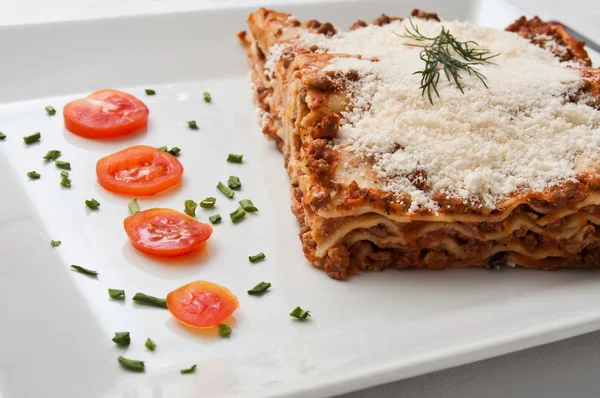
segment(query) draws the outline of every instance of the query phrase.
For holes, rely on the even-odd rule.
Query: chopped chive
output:
[[[166,146],[163,146],[156,148],[161,151],[166,152],[168,151],[168,147]]]
[[[153,351],[154,351],[156,347],[156,343],[152,340],[149,338],[148,337],[145,343],[145,347],[150,350]]]
[[[181,149],[177,147],[174,147],[167,151],[167,152],[176,157],[178,157],[180,152],[181,152]]]
[[[71,186],[71,181],[68,177],[64,177],[64,175],[61,180],[60,185],[66,188],[70,188]]]
[[[110,289],[109,287],[108,292],[109,296],[114,299],[121,298],[125,298],[125,291],[120,289]]]
[[[185,369],[181,369],[180,372],[182,374],[190,374],[195,372],[197,365],[195,364],[190,367],[191,368]]]
[[[42,176],[40,174],[35,171],[29,171],[31,172],[27,172],[27,176],[31,179],[38,179]]]
[[[118,357],[118,362],[125,368],[134,371],[141,372],[145,372],[145,366],[143,361],[134,360],[125,358],[121,356]]]
[[[264,257],[266,257],[264,253],[261,252],[255,255],[249,256],[249,261],[252,263],[259,261],[266,258]]]
[[[87,200],[86,199],[85,204],[89,209],[93,210],[97,210],[99,208],[100,204],[96,199],[92,198],[93,199]]]
[[[251,200],[247,199],[242,199],[244,200],[240,200],[239,205],[247,212],[257,212],[258,210],[254,205]]]
[[[220,214],[216,214],[211,216],[210,215],[209,219],[212,224],[216,224],[220,222],[222,218],[221,218]]]
[[[212,99],[210,93],[205,91],[204,93],[203,91],[203,97],[205,102],[210,103]]]
[[[48,115],[52,116],[55,115],[56,111],[53,107],[49,105],[50,106],[46,106],[45,109],[48,114]]]
[[[0,140],[4,140],[7,136],[1,132],[0,133]]]
[[[223,194],[229,198],[231,198],[234,196],[234,192],[228,187],[223,184],[224,183],[219,182],[217,186],[217,190],[218,188]]]
[[[130,200],[128,204],[128,207],[130,214],[135,214],[139,212],[140,210],[140,208],[137,202],[137,200],[138,199],[134,198]]]
[[[192,121],[188,121],[187,123],[190,129],[194,130],[198,130],[198,128],[197,124],[195,120],[190,120]]]
[[[71,268],[76,271],[80,273],[96,277],[99,273],[97,271],[84,268],[80,266],[76,265],[71,265]]]
[[[206,198],[200,202],[200,206],[203,208],[213,208],[216,202],[216,198],[212,197],[208,197]]]
[[[233,223],[236,223],[240,221],[245,217],[246,213],[242,208],[239,208],[234,211],[235,212],[230,213],[230,218]]]
[[[145,89],[145,91],[146,95],[147,95],[151,96],[156,94],[155,90],[151,89]]]
[[[167,308],[166,301],[165,299],[151,296],[138,292],[133,296],[132,300],[141,303],[161,308]]]
[[[232,154],[230,153],[227,158],[228,163],[229,162],[236,163],[242,163],[243,154]]]
[[[45,156],[42,158],[48,161],[53,161],[57,159],[61,156],[61,151],[57,150],[49,150]]]
[[[63,171],[60,173],[61,177],[66,178],[70,177],[69,176],[69,173],[67,171]]]
[[[309,311],[302,310],[301,307],[296,307],[289,315],[292,317],[294,317],[300,320],[305,320],[309,317],[311,316]]]
[[[56,247],[60,246],[62,242],[57,240],[51,240],[50,244],[51,244],[52,247]]]
[[[218,324],[218,327],[219,335],[223,337],[228,337],[232,334],[232,330],[229,325],[225,324]]]
[[[250,290],[246,292],[250,295],[260,295],[265,292],[265,291],[271,287],[271,283],[265,282],[260,282]]]
[[[195,212],[197,207],[197,203],[192,200],[186,200],[184,203],[185,208],[184,211],[186,214],[192,217],[194,217],[196,216]]]
[[[228,187],[234,190],[239,190],[241,187],[241,182],[238,176],[230,176],[228,180]]]
[[[118,345],[129,345],[131,341],[129,332],[115,332],[115,336],[111,340],[116,343]]]
[[[39,141],[41,137],[41,133],[39,132],[37,132],[33,134],[32,135],[23,137],[25,144],[29,145]]]
[[[69,162],[64,161],[60,161],[56,160],[55,163],[56,167],[60,169],[71,170],[71,166]]]

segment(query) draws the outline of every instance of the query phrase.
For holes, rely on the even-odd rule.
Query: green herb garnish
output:
[[[71,268],[76,271],[80,273],[95,277],[99,274],[97,271],[84,268],[80,266],[76,265],[71,265]]]
[[[266,258],[264,257],[266,257],[264,253],[261,252],[255,255],[249,256],[249,261],[252,263],[259,261]]]
[[[109,296],[114,299],[121,298],[125,298],[125,291],[121,289],[110,289],[109,287],[108,292]]]
[[[49,105],[50,106],[46,106],[45,109],[48,115],[52,116],[55,115],[56,111],[53,107]]]
[[[203,208],[213,208],[216,202],[216,198],[212,197],[208,197],[206,198],[200,202],[200,206]]]
[[[232,334],[232,330],[229,325],[225,324],[219,324],[217,325],[218,327],[219,335],[223,337],[228,337]]]
[[[186,200],[184,203],[185,208],[184,211],[186,214],[192,217],[194,217],[196,216],[195,212],[197,207],[197,203],[192,200]]]
[[[71,166],[69,162],[61,161],[57,160],[56,162],[55,160],[55,164],[57,168],[67,170],[71,170]]]
[[[149,338],[148,337],[145,343],[145,347],[150,350],[153,351],[154,351],[156,347],[156,343],[152,340]]]
[[[454,81],[459,90],[464,94],[463,84],[459,81],[463,78],[460,73],[465,72],[478,78],[487,89],[486,78],[474,66],[486,64],[491,64],[490,60],[500,54],[492,54],[489,50],[477,48],[478,44],[473,41],[459,41],[443,25],[440,32],[436,37],[425,37],[410,19],[411,29],[405,27],[406,34],[398,36],[413,39],[420,42],[428,42],[428,44],[420,45],[410,45],[421,48],[420,57],[425,63],[425,69],[413,73],[422,75],[420,88],[424,97],[426,92],[429,100],[433,105],[432,92],[439,98],[437,87],[440,77],[440,70],[443,70],[448,82]],[[460,58],[454,57],[455,53]]]
[[[251,200],[245,199],[241,200],[240,199],[239,205],[247,212],[257,212],[258,210],[254,205]]]
[[[129,345],[131,341],[129,332],[115,332],[115,336],[111,340],[118,345]]]
[[[45,156],[42,158],[48,161],[53,161],[57,159],[61,156],[61,151],[57,150],[49,150]]]
[[[51,240],[51,242],[50,242],[52,247],[56,247],[60,246],[62,242],[60,241],[55,240]]]
[[[71,181],[68,177],[64,177],[64,175],[61,180],[60,185],[66,188],[70,188],[71,186]]]
[[[224,183],[219,182],[217,186],[217,189],[221,191],[223,194],[229,198],[232,198],[235,194],[230,188],[223,184]]]
[[[212,224],[216,224],[220,222],[222,218],[221,218],[220,214],[216,214],[211,216],[210,215],[209,219]]]
[[[7,136],[1,132],[0,133],[0,140],[4,140]]]
[[[228,187],[234,190],[239,190],[241,187],[241,182],[239,178],[235,176],[230,176],[228,180]]]
[[[243,154],[232,154],[230,153],[227,158],[228,163],[229,162],[236,163],[242,163]]]
[[[156,148],[161,151],[166,152],[168,151],[168,147],[166,146],[163,146]]]
[[[85,204],[89,209],[93,210],[97,210],[99,208],[100,204],[96,199],[92,198],[93,199],[87,200],[86,199]]]
[[[41,133],[39,132],[37,132],[33,134],[32,135],[23,137],[25,144],[29,145],[39,141],[41,137]]]
[[[300,320],[305,320],[309,317],[311,316],[309,311],[302,310],[301,307],[296,307],[289,315],[292,317],[294,317]]]
[[[40,174],[35,171],[29,171],[31,172],[27,172],[27,176],[31,179],[39,179],[41,176],[41,174]]]
[[[265,282],[260,282],[250,290],[246,292],[250,295],[260,295],[265,292],[265,291],[271,287],[271,283]]]
[[[197,365],[196,366],[195,364],[190,367],[191,368],[185,369],[180,370],[180,373],[183,374],[190,374],[195,372]]]
[[[203,91],[203,97],[205,102],[210,103],[212,99],[210,93],[205,91],[204,93]]]
[[[151,89],[145,89],[145,91],[146,95],[147,95],[151,96],[156,94],[155,90]]]
[[[192,120],[187,122],[190,129],[194,130],[198,130],[198,128],[197,124],[195,120]]]
[[[145,366],[143,361],[134,360],[125,358],[121,356],[118,357],[118,362],[125,368],[134,371],[141,372],[145,372]]]
[[[230,218],[233,223],[236,223],[240,221],[246,216],[246,213],[241,207],[237,209],[234,212],[230,213]]]
[[[128,204],[128,207],[130,214],[135,214],[141,211],[136,198],[134,198],[130,200]]]
[[[63,178],[67,178],[69,177],[69,173],[66,171],[62,171],[60,174],[61,177]]]
[[[151,296],[138,292],[133,296],[132,300],[136,302],[153,306],[161,308],[167,308],[166,301],[165,299]]]
[[[178,157],[180,152],[181,152],[181,149],[177,147],[174,147],[167,151],[167,152],[176,157]]]

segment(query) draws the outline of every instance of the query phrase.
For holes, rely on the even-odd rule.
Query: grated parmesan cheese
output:
[[[268,48],[269,53],[266,58],[264,66],[264,73],[269,79],[273,78],[274,69],[285,53],[287,51],[290,49],[290,45],[286,43],[277,43]]]

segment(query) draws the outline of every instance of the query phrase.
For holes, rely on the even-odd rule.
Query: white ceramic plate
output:
[[[598,273],[510,270],[409,271],[359,275],[344,282],[334,281],[305,261],[297,235],[299,229],[290,211],[289,184],[281,156],[259,131],[247,78],[246,57],[235,39],[251,8],[7,27],[0,29],[0,130],[9,137],[0,143],[0,297],[2,322],[0,329],[0,395],[6,398],[59,397],[230,397],[281,396],[315,397],[336,394],[472,361],[594,330],[600,326],[600,282]],[[98,158],[133,144],[180,146],[186,171],[182,187],[161,196],[138,200],[142,209],[159,206],[182,209],[184,200],[216,196],[223,222],[216,226],[206,254],[172,262],[160,262],[140,255],[131,248],[122,226],[129,199],[110,194],[96,184],[94,168]],[[124,139],[101,142],[82,139],[64,131],[61,113],[65,102],[104,87],[119,88],[140,97],[150,108],[151,119],[147,131]],[[238,295],[241,305],[232,322],[234,332],[229,340],[183,327],[164,310],[133,305],[130,299],[137,290],[162,297],[175,288],[199,278],[225,285]],[[407,15],[413,7],[410,1],[383,1],[309,4],[282,8],[302,18],[319,18],[347,27],[358,18],[370,20],[380,14]],[[505,27],[522,13],[500,0],[420,1],[419,8],[436,11],[447,19],[457,18],[488,26]],[[214,186],[232,174],[240,176],[244,187],[235,199],[251,198],[261,211],[233,226],[227,216],[238,204],[223,197]],[[48,149],[60,149],[72,166],[72,189],[60,188],[59,170],[41,159]],[[117,355],[146,361],[146,374],[134,374],[119,368]],[[116,348],[111,341],[114,331],[130,331],[133,341],[128,349]],[[250,297],[244,292],[260,281],[270,281],[274,287],[263,297]],[[297,304],[312,311],[313,317],[301,324],[287,315]],[[100,271],[98,281],[68,270],[73,263]],[[128,294],[125,303],[108,299],[107,288],[124,288]],[[26,147],[20,137],[41,131],[42,142]],[[92,196],[101,202],[100,212],[90,212],[83,203]],[[229,152],[245,154],[242,166],[224,161]],[[262,250],[267,261],[251,265],[246,258]],[[143,348],[148,336],[159,345],[154,353]],[[35,169],[43,175],[39,181],[29,181],[25,173]],[[179,375],[179,369],[199,365],[194,375]],[[47,117],[43,107],[50,104],[57,108],[57,116]],[[212,92],[213,102],[207,105],[201,98],[204,90]],[[186,120],[197,120],[201,130],[188,130]],[[157,96],[145,97],[144,88],[155,88]],[[63,242],[59,248],[49,248],[52,238]],[[201,221],[214,211],[198,210]]]

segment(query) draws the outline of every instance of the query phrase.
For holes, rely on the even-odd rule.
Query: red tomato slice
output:
[[[124,220],[125,230],[134,248],[146,254],[159,257],[174,257],[187,254],[199,248],[212,235],[212,227],[208,224],[204,224],[185,214],[171,209],[161,208],[154,208],[131,215]]]
[[[149,111],[145,104],[133,96],[129,94],[115,90],[106,89],[94,92],[87,97],[71,101],[64,107],[63,112],[65,127],[73,133],[87,138],[98,139],[105,139],[130,134],[147,126]]]
[[[213,327],[221,323],[237,309],[239,308],[239,301],[231,291],[224,287],[217,284],[206,281],[195,281],[179,288],[169,293],[166,299],[168,309],[175,318],[186,325],[198,328],[202,328]]]
[[[109,191],[120,194],[134,196],[144,196],[156,194],[177,185],[181,180],[183,172],[183,165],[172,155],[153,147],[140,145],[131,147],[102,158],[97,162],[96,173],[99,184]]]

